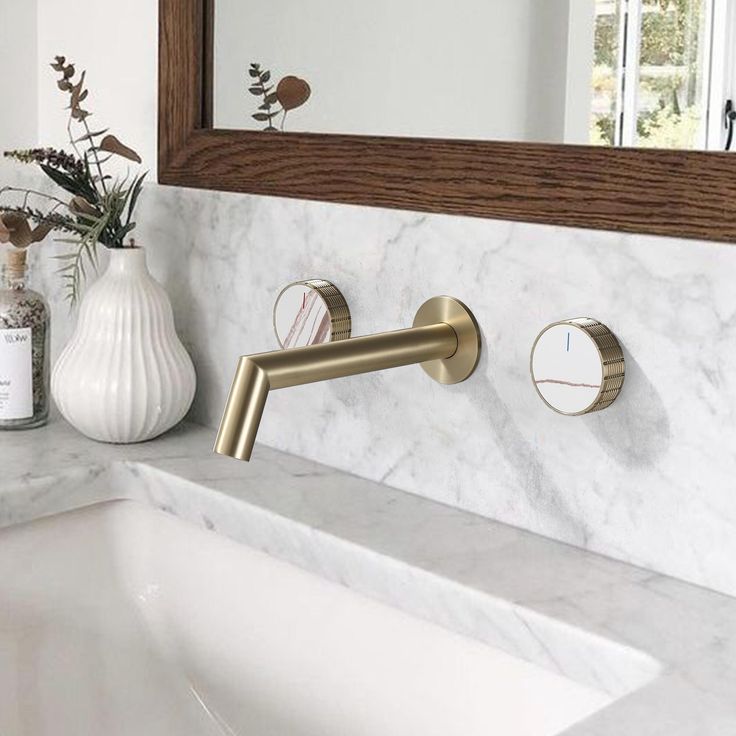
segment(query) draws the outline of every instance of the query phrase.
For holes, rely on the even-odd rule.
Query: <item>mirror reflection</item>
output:
[[[278,132],[304,132],[540,142],[722,151],[731,145],[733,56],[730,43],[734,0],[455,0],[270,0],[265,4],[238,0],[215,0],[214,80],[214,127]]]

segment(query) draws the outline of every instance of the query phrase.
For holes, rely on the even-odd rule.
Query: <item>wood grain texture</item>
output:
[[[420,211],[729,242],[736,242],[736,156],[730,154],[517,143],[236,131],[206,129],[204,83],[208,52],[205,40],[205,16],[212,0],[160,0],[161,25],[160,86],[159,180],[162,184]]]
[[[159,0],[159,112],[158,157],[159,173],[166,170],[169,160],[187,147],[187,142],[192,132],[202,128],[204,119],[205,23],[205,13],[207,9],[203,0]]]

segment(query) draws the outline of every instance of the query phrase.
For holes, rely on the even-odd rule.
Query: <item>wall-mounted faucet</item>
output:
[[[242,460],[250,459],[268,394],[272,390],[419,363],[432,378],[443,384],[459,383],[473,374],[479,360],[481,340],[478,324],[469,309],[455,298],[441,296],[430,299],[417,311],[413,328],[315,345],[241,357],[223,416],[215,446],[215,452]]]

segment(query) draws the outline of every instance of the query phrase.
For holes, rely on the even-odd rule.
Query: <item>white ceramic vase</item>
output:
[[[196,379],[192,362],[176,334],[171,305],[165,290],[149,273],[144,249],[139,248],[110,249],[109,265],[105,272],[89,289],[82,303],[76,331],[60,356],[53,371],[51,385],[52,394],[61,413],[68,422],[85,435],[95,440],[113,443],[133,443],[152,439],[176,425],[186,414],[194,397]]]

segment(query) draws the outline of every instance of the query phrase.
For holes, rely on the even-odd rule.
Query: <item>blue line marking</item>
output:
[[[567,349],[566,347],[568,354],[570,351],[570,344],[571,334],[572,333],[568,332],[567,337]]]

